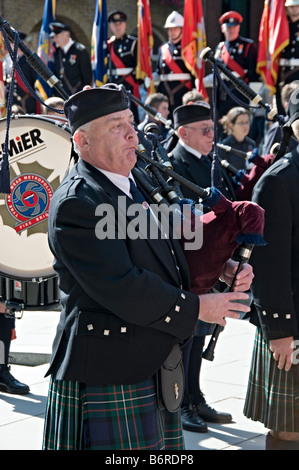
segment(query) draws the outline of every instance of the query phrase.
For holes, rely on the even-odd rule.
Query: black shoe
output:
[[[208,422],[221,423],[229,423],[233,420],[231,414],[217,411],[205,403],[201,403],[197,405],[194,405],[194,410],[197,414],[199,417]]]
[[[181,410],[181,417],[183,429],[189,431],[201,433],[204,433],[208,431],[208,429],[206,423],[192,410],[191,410],[187,407],[182,407]]]
[[[26,394],[30,392],[30,388],[27,385],[20,382],[12,376],[12,374],[7,370],[6,370],[0,373],[0,391],[7,393],[16,394]]]

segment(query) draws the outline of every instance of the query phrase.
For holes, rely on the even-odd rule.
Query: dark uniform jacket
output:
[[[284,107],[281,101],[281,90],[284,85],[292,82],[295,80],[299,80],[299,20],[295,22],[291,22],[288,17],[289,31],[289,44],[282,51],[280,55],[279,62],[280,67],[279,68],[278,84],[276,92],[276,106],[278,110],[278,113],[284,115],[285,111]]]
[[[231,134],[223,139],[220,143],[232,147],[232,149],[229,153],[219,147],[218,153],[220,158],[226,160],[236,168],[239,169],[246,169],[247,167],[246,160],[245,156],[241,156],[234,153],[233,149],[239,150],[246,153],[251,151],[257,146],[256,142],[252,139],[250,137],[246,136],[242,142],[240,142]]]
[[[211,175],[212,161],[210,157],[206,156],[202,156],[200,159],[191,153],[178,142],[176,146],[169,155],[170,160],[173,166],[174,171],[178,173],[185,178],[203,188],[211,187]],[[224,169],[221,169],[221,187],[217,188],[230,200],[235,200],[236,198],[235,192],[232,181]],[[198,202],[198,197],[193,190],[181,185],[181,191],[186,198],[190,198]]]
[[[255,186],[252,200],[265,209],[265,221],[264,238],[267,243],[264,247],[255,247],[252,253],[250,262],[252,263],[255,275],[252,286],[257,315],[251,315],[251,321],[262,328],[263,337],[267,340],[293,336],[298,336],[299,314],[299,186],[299,155],[298,148],[280,159],[266,171]]]
[[[124,79],[129,75],[133,78],[134,82],[137,82],[135,77],[136,73],[137,57],[137,38],[133,36],[125,34],[122,38],[117,39],[114,36],[108,40],[108,48],[107,52],[108,60],[108,81],[111,83],[124,84],[128,90],[133,91],[133,87]],[[111,47],[115,55],[122,63],[124,68],[131,69],[129,73],[123,73],[119,69],[123,67],[118,67],[118,63],[113,62],[113,56],[111,53]]]
[[[239,78],[243,80],[247,83],[259,80],[259,77],[256,72],[257,52],[256,44],[250,39],[239,36],[235,41],[225,41],[218,44],[215,51],[215,58],[219,59],[226,63],[227,67],[232,71],[237,73]],[[222,86],[218,86],[218,103],[217,110],[219,118],[226,114],[233,107],[240,105],[232,99]],[[248,100],[235,87],[231,82],[226,79],[225,84],[233,95],[243,102],[248,103]]]
[[[299,80],[299,20],[295,22],[288,21],[289,23],[290,41],[287,47],[281,52],[280,57],[279,83],[281,88],[285,84],[290,83],[295,80]]]
[[[132,218],[123,211],[121,219],[117,206],[119,195],[124,198],[124,205],[130,206],[133,201],[96,169],[80,160],[52,197],[49,218],[49,245],[55,256],[55,269],[58,274],[62,308],[61,317],[53,347],[53,354],[49,371],[58,379],[75,380],[98,384],[114,384],[137,383],[153,375],[168,355],[174,343],[183,341],[192,334],[198,316],[199,301],[197,296],[189,292],[189,277],[187,264],[179,240],[167,240],[131,239],[121,234],[121,222],[126,230]],[[102,217],[95,212],[101,208],[101,204],[113,205],[116,212],[116,219],[112,219],[112,226],[116,228],[115,239],[100,239],[96,237],[95,230]]]
[[[170,41],[161,45],[158,50],[158,57],[156,73],[158,74],[161,81],[158,87],[157,91],[169,97],[169,108],[171,113],[178,106],[182,105],[182,98],[184,94],[194,88],[195,81],[189,70],[186,67],[181,54],[181,43],[175,44]],[[165,57],[167,57],[162,48],[169,51],[169,56],[171,59],[168,63]],[[186,78],[181,79],[179,74],[184,74]],[[175,78],[175,76],[179,77],[175,80],[171,80],[170,78]]]
[[[57,77],[61,80],[62,85],[66,92],[70,95],[82,90],[84,86],[92,84],[92,74],[90,57],[86,48],[81,44],[77,42],[74,42],[65,54],[62,48],[57,48],[55,53],[54,72]]]

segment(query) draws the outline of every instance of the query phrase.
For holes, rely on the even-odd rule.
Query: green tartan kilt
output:
[[[257,327],[253,350],[252,360],[246,398],[244,406],[244,413],[246,417],[264,424],[266,428],[276,431],[289,432],[299,432],[299,365],[293,364],[289,372],[278,369],[277,364],[269,348],[269,342],[263,340],[261,332]]]
[[[135,385],[112,385],[91,387],[78,382],[66,381],[59,381],[51,378],[50,381],[44,429],[43,450],[180,450],[184,450],[184,440],[180,416],[180,412],[170,413],[166,410],[160,411],[157,406],[156,388],[154,378]]]

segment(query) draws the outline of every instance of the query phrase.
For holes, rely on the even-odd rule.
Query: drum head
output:
[[[51,197],[60,184],[69,166],[72,146],[71,141],[71,133],[66,126],[56,121],[42,117],[25,115],[16,117],[11,119],[9,133],[9,162],[11,194],[0,194],[0,241],[1,245],[0,266],[0,274],[13,279],[30,280],[47,278],[55,275],[53,268],[53,256],[49,248],[47,239],[48,225],[48,211]],[[6,133],[6,119],[1,119],[0,123],[1,155]]]

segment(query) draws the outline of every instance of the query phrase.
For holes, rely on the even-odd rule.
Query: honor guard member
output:
[[[92,73],[90,57],[85,46],[78,42],[73,40],[70,36],[70,28],[68,25],[58,22],[50,23],[50,37],[53,38],[56,48],[54,59],[54,73],[60,80],[65,91],[70,95],[80,90],[87,85],[91,85],[92,81]]]
[[[13,83],[12,82],[12,61],[8,53],[3,62],[3,77],[6,87],[6,97],[7,99],[11,84],[13,84],[13,104],[20,106],[26,114],[36,114],[39,110],[38,104],[35,98],[30,93],[16,69],[15,72]],[[21,69],[28,83],[34,91],[35,82],[37,78],[37,72],[31,67],[20,48],[18,52],[17,64]],[[18,32],[20,40],[25,41],[27,37],[27,34],[23,32]]]
[[[185,93],[191,90],[195,87],[195,80],[190,73],[185,64],[182,58],[181,51],[181,43],[184,20],[184,17],[176,11],[173,11],[167,18],[164,27],[167,29],[169,40],[161,45],[158,50],[158,59],[157,68],[153,76],[155,83],[158,87],[157,91],[166,95],[169,99],[170,110],[171,116],[174,109],[182,104],[182,98]]]
[[[229,11],[222,15],[219,19],[221,30],[225,37],[225,41],[219,43],[215,51],[215,58],[222,60],[229,69],[239,78],[245,81],[246,83],[259,81],[259,77],[256,72],[257,54],[257,47],[253,40],[243,37],[239,35],[241,25],[243,18],[237,11]],[[217,109],[219,118],[226,114],[233,107],[238,105],[228,94],[220,84],[218,88],[217,105]],[[233,83],[224,78],[226,85],[237,98],[243,102],[246,102],[246,98],[241,93],[237,91]],[[207,84],[207,77],[204,81],[205,87]]]
[[[289,43],[281,53],[280,58],[279,80],[278,81],[279,85],[276,96],[278,112],[285,115],[285,111],[281,102],[281,90],[284,85],[295,80],[299,80],[299,0],[287,0],[285,4],[289,27]]]
[[[126,25],[127,16],[125,13],[119,10],[113,10],[108,16],[109,27],[113,35],[107,40],[108,50],[108,68],[107,72],[108,76],[108,82],[119,84],[123,84],[127,90],[131,92],[136,98],[140,99],[139,86],[139,82],[136,78],[137,54],[137,38],[131,35],[126,34],[127,23]],[[137,124],[139,123],[138,108],[136,104],[131,101],[131,109],[134,115],[135,121]]]

